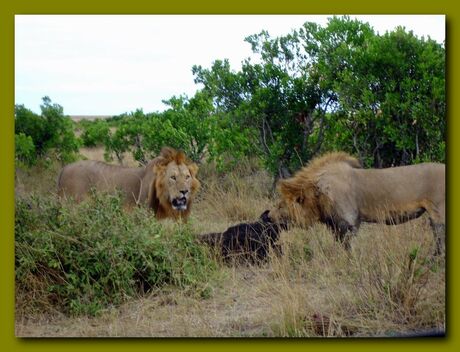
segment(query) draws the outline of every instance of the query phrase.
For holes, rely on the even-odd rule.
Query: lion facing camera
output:
[[[58,178],[58,195],[63,198],[72,198],[76,201],[80,201],[87,197],[92,189],[101,192],[110,192],[121,191],[124,205],[128,207],[145,204],[153,210],[157,219],[170,218],[187,220],[190,214],[194,197],[201,184],[196,177],[198,169],[197,165],[186,158],[184,153],[169,147],[163,147],[159,156],[152,160],[144,167],[135,168],[112,165],[99,161],[83,160],[65,166],[61,171]]]

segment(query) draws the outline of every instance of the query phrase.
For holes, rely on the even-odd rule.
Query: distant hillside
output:
[[[112,115],[70,115],[71,119],[75,121],[86,120],[105,119],[112,117]]]

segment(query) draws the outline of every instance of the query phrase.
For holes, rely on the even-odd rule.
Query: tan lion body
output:
[[[159,219],[166,218],[187,219],[191,211],[194,196],[200,185],[196,177],[198,167],[187,159],[183,153],[170,148],[163,148],[159,156],[151,161],[144,167],[134,168],[112,165],[97,161],[80,161],[67,165],[61,170],[58,180],[58,194],[62,197],[68,197],[80,201],[87,197],[92,189],[101,192],[113,192],[118,190],[122,193],[124,204],[129,207],[139,204],[145,204],[154,210],[155,216]]]
[[[329,225],[339,239],[349,248],[350,233],[356,233],[362,221],[396,224],[413,219],[428,212],[436,240],[438,253],[444,241],[443,234],[445,219],[445,164],[429,163],[383,169],[362,169],[357,160],[345,153],[329,153],[314,160],[291,178],[279,182],[279,190],[283,198],[278,207],[270,212],[270,216],[279,221],[293,220],[303,226],[309,226],[316,222],[322,222]]]
[[[118,189],[123,191],[124,202],[128,205],[133,205],[144,202],[147,197],[147,192],[140,192],[145,175],[148,167],[133,168],[107,164],[103,162],[88,160],[82,160],[68,165],[63,168],[60,174],[58,184],[58,191],[60,196],[72,197],[79,202],[87,196],[93,188],[101,192],[110,192]]]

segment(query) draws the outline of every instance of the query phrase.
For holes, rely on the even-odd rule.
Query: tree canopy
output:
[[[445,113],[445,48],[431,39],[420,38],[400,27],[383,35],[376,34],[370,25],[346,17],[332,17],[325,28],[311,22],[285,36],[273,38],[265,31],[246,38],[254,53],[258,55],[258,61],[244,60],[241,71],[232,71],[228,61],[216,60],[211,68],[193,67],[196,82],[204,85],[202,92],[210,96],[217,110],[231,115],[238,123],[258,132],[258,141],[255,151],[259,153],[268,167],[279,177],[284,177],[319,152],[335,149],[345,150],[358,155],[368,165],[379,167],[405,164],[427,160],[444,161],[446,124]]]
[[[232,69],[228,60],[216,59],[210,67],[192,66],[193,77],[199,88],[193,97],[175,96],[163,101],[168,107],[164,112],[146,113],[140,110],[107,120],[83,124],[82,143],[88,146],[99,144],[105,145],[107,158],[117,157],[121,162],[124,152],[130,151],[141,164],[157,154],[164,145],[182,149],[195,161],[215,160],[220,169],[233,166],[241,157],[256,155],[276,179],[289,176],[317,154],[332,150],[343,150],[358,156],[366,166],[383,167],[428,161],[445,161],[446,118],[445,87],[445,47],[429,38],[420,38],[400,27],[384,34],[377,34],[369,24],[345,17],[331,17],[325,26],[310,22],[286,35],[274,38],[266,31],[248,36],[245,40],[251,47],[255,57],[244,60],[239,70]],[[69,133],[69,122],[63,116],[62,108],[44,97],[41,115],[36,115],[21,105],[16,105],[16,134],[26,160],[34,152],[41,154],[53,146],[73,152],[77,146]]]

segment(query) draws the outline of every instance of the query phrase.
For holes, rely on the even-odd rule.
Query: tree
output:
[[[229,115],[238,125],[246,129],[259,142],[254,144],[252,150],[261,156],[266,166],[272,171],[276,178],[287,176],[302,163],[302,159],[308,159],[314,150],[319,150],[322,140],[322,133],[316,135],[316,140],[311,139],[316,126],[322,130],[323,111],[320,107],[321,101],[321,92],[318,85],[318,76],[306,70],[308,66],[300,65],[301,46],[296,33],[281,38],[271,39],[266,31],[259,34],[247,37],[246,41],[251,44],[253,51],[260,55],[262,62],[253,64],[249,59],[244,61],[241,72],[232,72],[227,61],[216,61],[209,70],[194,66],[195,82],[204,84],[203,91],[213,96],[216,110]]]
[[[327,79],[334,82],[332,87],[337,94],[337,105],[335,122],[332,128],[335,134],[344,133],[346,138],[338,138],[343,142],[338,144],[343,149],[351,150],[359,155],[368,164],[378,167],[407,164],[423,160],[433,160],[444,161],[445,137],[445,115],[444,68],[445,54],[442,46],[430,40],[418,39],[411,32],[407,34],[402,27],[382,36],[366,35],[358,46],[342,46],[338,52],[327,52]],[[333,60],[336,55],[341,59]]]
[[[73,124],[70,118],[64,115],[62,106],[52,103],[50,97],[44,97],[41,107],[41,115],[37,115],[22,105],[15,105],[15,134],[20,135],[29,136],[33,143],[35,152],[40,156],[44,156],[51,149],[55,151],[59,160],[63,163],[73,160],[79,149],[79,143],[73,132]],[[26,141],[22,136],[18,141]]]
[[[109,134],[109,124],[104,120],[97,119],[94,121],[86,121],[82,125],[83,131],[81,135],[82,144],[86,147],[95,147],[99,145],[104,145],[108,138]]]
[[[15,105],[15,134],[18,135],[22,134],[29,137],[34,145],[34,149],[38,155],[43,155],[46,151],[45,147],[46,137],[46,124],[44,120],[41,116],[34,113],[23,105]]]
[[[276,178],[288,176],[316,154],[324,151],[338,149],[355,153],[368,165],[379,167],[412,163],[424,160],[444,161],[445,139],[445,51],[443,46],[431,40],[420,39],[400,28],[381,36],[376,34],[370,25],[345,16],[330,18],[325,28],[309,21],[298,30],[284,36],[272,39],[266,31],[245,38],[258,58],[255,62],[245,60],[240,71],[233,71],[227,61],[216,60],[208,70],[200,66],[192,67],[196,83],[204,84],[203,93],[209,95],[218,116],[241,128],[251,130],[250,136],[254,138],[252,151],[260,155],[266,166]]]

